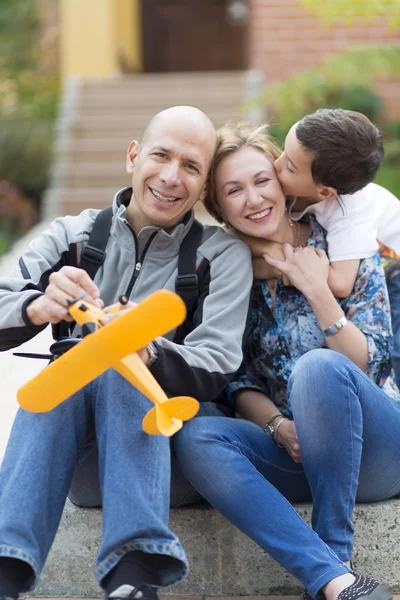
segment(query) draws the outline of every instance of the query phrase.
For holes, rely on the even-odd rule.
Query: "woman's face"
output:
[[[217,168],[216,173],[216,187],[217,201],[225,221],[238,230],[252,236],[278,241],[282,222],[285,215],[286,203],[285,198],[271,162],[262,152],[250,147],[245,147],[224,158]]]

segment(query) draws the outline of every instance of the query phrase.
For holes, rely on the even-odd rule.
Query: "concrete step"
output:
[[[185,547],[191,566],[191,571],[186,579],[169,590],[171,594],[195,596],[252,596],[300,594],[302,590],[301,584],[286,572],[257,546],[216,511],[206,505],[194,508],[171,510],[170,525]],[[93,509],[79,509],[67,502],[56,538],[35,594],[40,597],[60,597],[98,598],[101,594],[94,577],[95,561],[101,537],[101,511]],[[356,543],[353,559],[355,570],[375,577],[392,592],[400,593],[400,498],[394,500],[368,505],[357,505],[354,516]],[[301,516],[310,523],[311,505],[305,504],[295,506]]]
[[[250,600],[299,600],[300,596],[256,596],[258,597],[250,596],[228,596],[230,597],[222,596],[214,596],[210,597],[196,596],[192,596],[160,595],[160,599],[166,598],[169,600],[229,600]],[[394,596],[392,600],[400,600],[400,596]],[[29,600],[37,600],[37,598],[29,597],[25,597]],[[48,598],[48,600],[60,600],[62,599],[56,598]],[[70,598],[64,598],[61,600],[73,600]],[[94,599],[85,599],[88,600],[96,600]]]
[[[199,89],[188,87],[181,90],[166,88],[162,86],[149,90],[138,87],[134,89],[108,90],[104,92],[85,92],[81,97],[79,105],[82,108],[102,106],[109,106],[110,100],[118,101],[118,107],[122,109],[133,111],[137,108],[147,107],[157,109],[161,101],[165,104],[169,104],[176,103],[178,95],[180,103],[184,104],[188,103],[192,104],[196,104],[200,102],[204,105],[215,106],[224,106],[228,103],[232,105],[243,102],[243,91],[241,84],[227,87],[222,83],[216,87],[210,87]]]
[[[97,138],[99,134],[108,133],[107,137],[112,137],[120,135],[127,131],[138,130],[142,131],[155,113],[153,110],[143,110],[120,115],[117,106],[114,112],[109,113],[106,118],[102,115],[98,115],[87,114],[76,118],[73,125],[73,132],[80,137],[80,133],[85,130],[88,131]],[[241,115],[241,111],[240,107],[217,109],[210,109],[206,112],[217,127],[228,119]],[[160,111],[172,105],[165,104],[160,107]]]
[[[239,82],[245,80],[246,74],[244,71],[214,71],[210,72],[190,72],[152,73],[128,75],[94,79],[82,79],[81,86],[84,92],[90,91],[95,92],[111,90],[130,89],[134,89],[138,87],[145,89],[152,89],[162,86],[173,88],[198,87],[199,89],[208,88],[222,83],[227,86],[235,86]]]

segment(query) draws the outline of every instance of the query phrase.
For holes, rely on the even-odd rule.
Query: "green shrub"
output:
[[[7,179],[19,187],[27,196],[39,202],[41,195],[48,185],[49,174],[51,162],[51,152],[53,136],[53,122],[49,120],[34,120],[14,115],[9,117],[0,117],[0,179]]]

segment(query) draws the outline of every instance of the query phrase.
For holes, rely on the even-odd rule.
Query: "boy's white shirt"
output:
[[[327,237],[329,257],[331,262],[355,259],[363,259],[374,255],[378,247],[377,240],[400,255],[400,201],[390,192],[377,184],[371,183],[354,194],[339,195],[335,198],[317,203],[309,206],[300,213],[290,213],[292,220],[298,220],[306,213],[314,214],[318,222],[327,232]]]

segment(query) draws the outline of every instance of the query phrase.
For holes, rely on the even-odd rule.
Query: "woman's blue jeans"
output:
[[[386,276],[388,290],[391,308],[391,312],[393,335],[393,343],[392,362],[395,373],[397,385],[400,387],[400,261],[396,261],[391,267],[387,269]]]
[[[322,349],[308,352],[297,362],[289,382],[289,392],[302,455],[303,464],[296,464],[287,453],[266,436],[262,428],[251,422],[239,419],[201,417],[188,422],[174,438],[175,452],[184,474],[205,498],[284,567],[301,581],[314,597],[322,586],[335,577],[346,572],[348,568],[341,563],[351,558],[353,547],[352,513],[356,500],[362,502],[381,500],[400,493],[400,403],[387,397],[366,375],[344,356],[329,350]],[[289,502],[304,502],[313,498],[312,529],[301,519]]]
[[[14,557],[29,563],[37,578],[41,571],[57,530],[74,470],[86,439],[88,423],[94,420],[99,451],[99,472],[103,498],[103,534],[97,562],[96,573],[99,583],[127,551],[135,550],[170,557],[169,569],[160,570],[155,585],[166,586],[181,580],[187,571],[188,563],[180,542],[168,527],[170,482],[170,440],[161,435],[149,436],[142,429],[142,419],[153,404],[115,371],[109,370],[49,413],[36,414],[20,410],[16,417],[0,473],[0,556]]]

